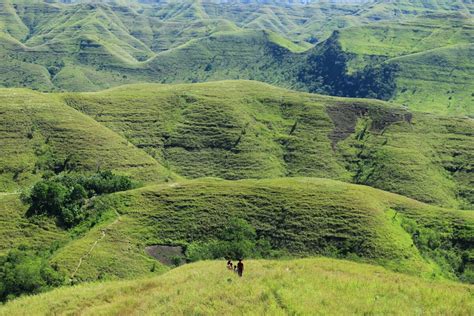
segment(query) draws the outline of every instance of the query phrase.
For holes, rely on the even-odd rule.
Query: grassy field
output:
[[[472,208],[472,122],[468,119],[411,112],[403,108],[379,101],[328,97],[291,91],[252,81],[224,81],[203,84],[171,85],[131,85],[96,93],[47,94],[15,89],[1,89],[3,115],[1,175],[3,191],[14,192],[30,186],[51,168],[62,167],[84,172],[110,168],[145,183],[170,182],[165,184],[94,200],[91,206],[105,216],[101,224],[69,238],[51,259],[77,281],[138,276],[165,269],[144,253],[145,246],[155,245],[186,245],[193,240],[212,238],[231,213],[250,220],[261,236],[271,239],[274,247],[297,255],[322,254],[360,258],[400,271],[450,277],[455,274],[442,262],[434,262],[424,250],[412,248],[413,240],[398,221],[390,219],[398,212],[424,226],[442,231],[448,243],[461,252],[468,251],[470,219],[466,212],[444,210],[371,189],[328,180],[290,178],[295,177],[320,177],[368,185],[430,203],[453,208]],[[25,208],[16,197],[5,195],[8,200],[5,220],[9,221],[11,212],[17,212],[15,222],[28,221],[21,216]],[[15,246],[28,240],[17,226],[5,227],[5,235],[20,236],[12,241]],[[235,182],[216,179],[185,181],[180,176],[187,178],[216,177],[234,180],[252,178],[269,180],[244,180]],[[34,247],[47,247],[40,233]],[[64,231],[50,230],[59,237]],[[292,222],[286,215],[299,216]],[[461,243],[455,241],[462,234]]]
[[[0,269],[20,274],[12,286],[0,279],[0,299],[5,299],[25,280],[24,273],[48,272],[30,270],[47,263],[64,287],[35,297],[24,297],[0,306],[0,315],[45,314],[310,314],[474,314],[473,286],[451,281],[474,282],[474,147],[473,98],[474,58],[473,5],[464,1],[405,0],[342,5],[323,1],[303,6],[275,1],[218,4],[211,1],[175,1],[151,5],[130,1],[63,3],[48,1],[5,0],[0,3],[0,88],[0,101],[0,257],[17,248],[28,248],[26,263]],[[20,197],[36,182],[50,175],[71,172],[88,173],[106,170],[130,177],[137,189],[81,199],[70,212],[91,214],[73,229],[62,228],[52,215],[27,216],[27,206]],[[230,222],[243,219],[256,231],[256,240],[269,242],[269,248],[247,261],[245,276],[241,279],[224,269],[225,262],[207,261],[170,268],[192,260],[188,250],[221,237]],[[285,88],[339,95],[376,96],[389,101],[334,97],[292,91]],[[324,67],[342,60],[341,73]]]
[[[397,205],[382,201],[387,197],[370,191],[369,196],[376,195],[374,200],[361,197],[356,207],[354,196],[340,194],[351,188],[347,183],[318,180],[277,179],[284,177],[320,177],[373,186],[433,204],[456,208],[472,208],[471,164],[472,142],[472,122],[468,119],[439,116],[414,112],[379,101],[328,97],[291,91],[252,81],[224,81],[203,84],[171,85],[131,85],[96,93],[47,94],[15,89],[0,90],[2,118],[1,182],[3,192],[15,192],[27,187],[57,167],[79,171],[111,169],[145,183],[171,182],[165,185],[97,200],[93,207],[106,215],[102,224],[75,236],[54,254],[53,260],[72,274],[81,258],[95,245],[93,254],[85,260],[75,278],[79,280],[94,280],[100,277],[109,278],[129,277],[150,273],[154,260],[144,254],[144,247],[156,244],[187,244],[195,238],[207,239],[215,228],[210,223],[224,223],[226,209],[250,219],[262,235],[273,240],[275,248],[298,254],[324,253],[347,256],[356,255],[402,271],[424,271],[425,275],[453,274],[444,268],[428,263],[411,246],[411,238],[399,224],[390,221],[390,214],[400,209]],[[284,214],[289,210],[308,212],[292,226],[287,222],[288,235],[281,235],[272,229],[276,213]],[[24,208],[16,196],[4,195],[8,201],[4,221],[9,221],[11,212],[17,212],[13,221],[22,223]],[[180,176],[188,178],[217,177],[233,180],[269,178],[274,180],[227,182],[218,179],[184,183]],[[12,241],[15,246],[28,240],[17,226],[5,227],[5,235],[20,236]],[[441,210],[425,206],[414,206],[402,207],[403,211],[414,210],[417,218]],[[440,229],[448,228],[446,237],[458,234],[450,216],[440,216]],[[214,214],[196,225],[196,214],[207,214]],[[35,247],[46,247],[40,233]],[[308,216],[318,218],[320,222],[307,221]],[[241,198],[232,194],[242,188]],[[302,228],[302,235],[296,234],[295,227]],[[307,204],[299,204],[307,193]],[[257,210],[265,210],[266,215],[258,215]],[[183,231],[197,230],[189,236]],[[190,213],[177,212],[187,207]],[[46,229],[57,234],[65,232]]]
[[[441,236],[442,243],[451,244],[460,251],[471,251],[473,217],[471,213],[434,207],[397,195],[363,186],[353,185],[333,180],[309,178],[284,178],[269,180],[250,180],[230,181],[211,179],[197,180],[158,185],[111,195],[96,202],[101,211],[110,214],[110,219],[59,250],[52,258],[52,262],[70,275],[76,268],[76,264],[96,240],[100,240],[74,276],[79,280],[95,280],[100,276],[104,278],[131,277],[149,272],[154,264],[144,256],[144,247],[154,245],[176,245],[185,246],[194,241],[204,241],[217,237],[231,217],[245,218],[256,230],[258,236],[269,240],[273,248],[292,255],[303,256],[318,254],[336,256],[377,263],[391,269],[432,278],[454,277],[452,268],[445,266],[445,262],[436,261],[413,245],[412,235],[404,229],[403,219],[409,219]]]
[[[474,75],[474,68],[471,62],[474,57],[474,45],[470,44],[461,44],[442,48],[430,50],[425,52],[391,59],[387,62],[399,65],[400,69],[399,75],[397,80],[398,88],[394,101],[409,105],[409,107],[415,110],[428,111],[438,113],[447,113],[459,115],[466,114],[472,118],[473,112],[474,97],[472,91],[474,91],[474,85],[472,84]]]
[[[444,15],[440,13],[439,15],[430,15],[417,17],[405,20],[401,23],[383,22],[348,28],[340,31],[340,39],[344,49],[352,53],[363,56],[372,55],[378,55],[391,58],[425,51],[452,45],[470,44],[472,41],[474,24],[469,16],[460,14],[448,14]]]
[[[173,314],[178,315],[201,314],[270,314],[275,315],[298,314],[360,315],[375,314],[392,314],[396,315],[421,314],[469,315],[474,312],[472,296],[473,287],[454,283],[430,281],[390,272],[380,267],[332,259],[317,258],[286,261],[249,260],[245,262],[244,278],[239,278],[233,273],[226,270],[224,261],[205,261],[180,267],[158,277],[129,281],[88,284],[68,288],[58,289],[42,295],[22,298],[0,307],[0,315],[47,315],[51,314],[112,315],[119,314],[140,315]]]

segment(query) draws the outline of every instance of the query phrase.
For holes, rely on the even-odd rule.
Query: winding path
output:
[[[100,231],[101,232],[101,236],[97,239],[94,242],[87,252],[82,256],[81,256],[77,265],[74,271],[70,276],[70,280],[73,280],[78,271],[85,259],[91,255],[93,250],[102,239],[105,238],[107,231],[110,227],[110,226],[114,225],[119,222],[121,217],[119,213],[115,210],[117,217],[114,221],[105,228]]]

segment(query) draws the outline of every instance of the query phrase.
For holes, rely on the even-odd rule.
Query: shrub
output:
[[[180,256],[173,256],[172,258],[171,256],[171,261],[174,266],[176,266],[176,267],[181,265],[182,263],[182,257]]]
[[[110,193],[132,189],[134,185],[130,178],[123,176],[113,174],[111,171],[104,171],[93,175],[90,177],[82,178],[82,185],[88,190],[90,195],[98,194],[103,194]]]
[[[217,239],[213,239],[208,241],[195,241],[188,245],[186,251],[186,256],[189,261],[194,261],[210,259],[226,258],[239,259],[251,257],[263,257],[270,256],[272,252],[270,242],[265,239],[257,239],[257,235],[254,228],[248,222],[243,219],[235,218],[231,218],[221,233],[218,234]]]

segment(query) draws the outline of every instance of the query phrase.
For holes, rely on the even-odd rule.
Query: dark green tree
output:
[[[0,259],[0,301],[4,301],[25,294],[36,294],[49,289],[62,285],[64,281],[64,275],[52,268],[44,257],[37,253],[26,250],[26,248],[13,249],[5,256]]]
[[[89,214],[83,207],[87,198],[97,195],[126,190],[133,188],[134,184],[128,177],[116,175],[109,171],[99,172],[99,173],[86,176],[81,174],[62,174],[50,177],[35,184],[29,193],[23,195],[23,201],[30,205],[28,212],[30,216],[42,214],[56,217],[60,225],[66,228],[73,227],[87,218]]]

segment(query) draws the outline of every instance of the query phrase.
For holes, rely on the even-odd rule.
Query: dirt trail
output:
[[[74,271],[71,275],[70,279],[73,280],[78,271],[85,259],[91,255],[94,249],[97,245],[106,235],[109,228],[119,222],[121,217],[119,213],[115,211],[117,218],[110,224],[105,228],[100,230],[101,234],[100,237],[94,241],[94,242],[87,252],[84,255],[80,257],[79,261]]]

